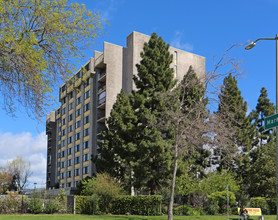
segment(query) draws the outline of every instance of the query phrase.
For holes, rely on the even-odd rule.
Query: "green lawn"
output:
[[[0,220],[54,220],[102,220],[102,219],[106,220],[110,220],[114,219],[119,220],[143,220],[147,219],[154,220],[167,220],[167,216],[117,216],[107,215],[103,216],[81,215],[0,215]],[[174,216],[174,220],[227,220],[227,216]],[[264,220],[276,220],[276,216],[272,215],[273,216],[265,216]],[[230,216],[229,220],[238,220],[238,216]],[[258,219],[256,218],[250,218],[253,219]]]

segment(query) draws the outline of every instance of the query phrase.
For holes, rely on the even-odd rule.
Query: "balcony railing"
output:
[[[106,71],[100,71],[102,72],[98,73],[98,80],[102,79],[106,74]]]
[[[104,103],[105,103],[106,99],[106,97],[104,97],[100,99],[99,100],[98,104],[100,105]]]
[[[99,85],[98,92],[99,93],[100,93],[106,90],[106,85],[101,85],[100,87]]]

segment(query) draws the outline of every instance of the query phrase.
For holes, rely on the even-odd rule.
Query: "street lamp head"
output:
[[[252,42],[246,46],[245,49],[248,50],[252,49],[256,44],[257,43]]]

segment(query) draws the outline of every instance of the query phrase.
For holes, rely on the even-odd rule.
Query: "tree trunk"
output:
[[[171,189],[170,199],[168,209],[168,220],[173,220],[173,206],[174,200],[175,188],[176,174],[177,170],[178,156],[178,147],[176,143],[175,145],[174,162],[173,176],[172,180]]]

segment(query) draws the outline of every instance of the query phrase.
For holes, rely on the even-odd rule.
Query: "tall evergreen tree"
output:
[[[230,74],[226,77],[225,77],[219,98],[220,103],[216,114],[221,120],[227,128],[231,129],[233,132],[230,137],[231,141],[227,146],[220,146],[219,152],[221,159],[220,163],[219,170],[225,169],[229,169],[231,170],[237,167],[238,162],[242,159],[240,154],[238,152],[239,148],[244,151],[249,147],[251,143],[249,131],[250,122],[246,116],[247,108],[247,103],[243,99],[237,85],[237,80]]]
[[[133,141],[137,138],[135,127],[137,122],[137,119],[132,108],[130,104],[129,99],[126,95],[122,89],[121,92],[117,95],[117,99],[111,111],[110,116],[107,121],[107,126],[105,130],[102,135],[104,141],[99,141],[99,153],[101,154],[101,158],[95,158],[96,167],[98,171],[102,172],[106,172],[115,177],[122,182],[127,186],[128,190],[130,190],[134,183],[133,178],[133,165],[135,161],[135,156],[136,146]]]
[[[275,113],[275,109],[274,104],[270,102],[267,91],[263,86],[260,91],[260,95],[258,99],[258,102],[256,106],[256,110],[253,110],[250,114],[250,120],[251,118],[253,124],[256,128],[256,134],[253,143],[252,142],[253,147],[257,147],[260,145],[265,144],[268,142],[273,141],[273,129],[267,130],[269,131],[264,131],[264,119],[268,116],[272,115]]]
[[[150,124],[150,115],[153,120],[160,120],[156,117],[163,109],[163,100],[161,100],[154,95],[159,92],[164,92],[174,87],[173,70],[170,66],[173,58],[169,51],[169,45],[164,42],[162,38],[153,33],[148,43],[144,44],[143,50],[140,55],[142,59],[139,64],[136,65],[138,74],[134,78],[134,82],[137,88],[137,90],[133,92],[132,104],[138,118],[137,135],[138,133],[137,143],[138,149],[136,167],[134,175],[138,181],[137,188],[146,185],[153,195],[165,181],[169,175],[171,156],[169,147],[162,136],[162,132],[160,131],[154,126]]]
[[[255,136],[253,140],[252,147],[253,147],[249,154],[251,160],[250,163],[250,169],[246,180],[246,184],[248,191],[251,196],[274,196],[275,194],[275,155],[275,141],[273,129],[268,130],[264,132],[264,119],[268,116],[275,114],[275,108],[273,103],[269,101],[267,90],[263,87],[260,91],[260,95],[258,99],[258,102],[255,110],[252,111],[249,116],[255,131]]]

